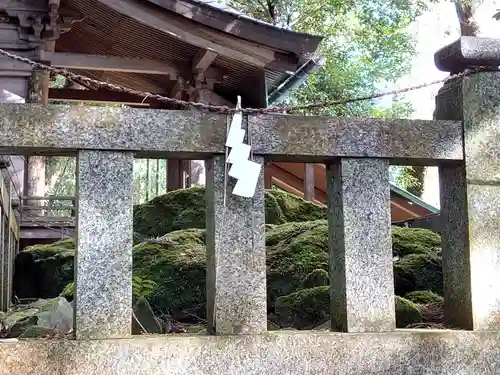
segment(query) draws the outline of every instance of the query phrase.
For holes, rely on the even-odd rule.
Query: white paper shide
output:
[[[231,148],[226,162],[231,165],[228,174],[228,175],[238,180],[233,190],[233,194],[249,198],[254,196],[261,168],[261,164],[249,160],[251,150],[251,146],[244,143],[246,131],[242,127],[242,113],[237,111],[232,118],[225,146]],[[237,110],[241,108],[241,97],[238,96]]]

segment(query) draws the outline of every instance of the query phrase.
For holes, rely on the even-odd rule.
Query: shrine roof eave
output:
[[[299,32],[283,28],[273,24],[250,17],[230,7],[212,0],[147,0],[150,2],[163,8],[174,12],[186,18],[197,22],[204,25],[235,36],[244,39],[274,48],[291,52],[301,56],[315,53],[320,43],[324,38],[323,36]]]

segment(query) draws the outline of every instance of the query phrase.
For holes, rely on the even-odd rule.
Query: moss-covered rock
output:
[[[191,228],[205,228],[205,190],[202,186],[176,190],[157,197],[145,203],[134,206],[134,232],[140,235],[150,237],[158,237],[173,231]],[[266,224],[280,224],[295,221],[306,221],[326,218],[326,211],[324,207],[320,207],[292,194],[286,192],[282,190],[273,188],[265,192],[265,206]]]
[[[319,269],[328,271],[328,228],[325,220],[297,223],[289,223],[277,226],[267,232],[266,238],[267,252],[267,280],[268,306],[272,307],[277,297],[287,295],[301,288],[303,280],[312,272]]]
[[[396,260],[394,264],[395,290],[397,295],[402,296],[414,291],[425,290],[429,290],[440,295],[444,294],[443,293],[442,259],[439,253],[428,252],[430,253],[412,254],[408,255]]]
[[[326,219],[326,208],[319,206],[307,201],[302,198],[277,188],[273,188],[266,191],[265,201],[266,211],[266,223],[275,224],[281,224],[289,222],[295,222],[312,221],[322,219]]]
[[[194,315],[204,317],[206,313],[205,308],[206,253],[205,244],[205,231],[201,229],[188,229],[180,231],[171,232],[163,237],[173,244],[161,245],[163,244],[143,243],[135,246],[133,250],[133,269],[134,275],[146,278],[157,284],[148,299],[155,310],[171,314],[175,319],[182,320]]]
[[[306,276],[302,283],[301,287],[304,289],[311,288],[319,286],[322,286],[329,285],[329,275],[327,271],[323,269],[316,269]]]
[[[411,254],[425,254],[431,252],[439,252],[441,245],[441,240],[440,235],[427,229],[413,228],[406,228],[394,226],[392,229],[392,237],[393,255],[399,257],[405,256]]]
[[[417,304],[418,304],[440,303],[444,302],[444,298],[441,296],[429,290],[425,290],[423,291],[414,291],[406,294],[404,297],[409,300]]]
[[[35,262],[37,277],[36,283],[37,285],[37,295],[29,296],[17,296],[21,298],[51,298],[59,295],[68,284],[74,279],[73,264],[75,249],[75,243],[74,238],[67,238],[48,245],[36,245],[28,247],[23,251],[31,254]]]
[[[329,286],[321,286],[298,291],[286,296],[279,297],[276,302],[276,307],[275,312],[279,319],[279,324],[283,327],[291,327],[299,329],[311,329],[325,322],[330,317],[330,301]],[[409,325],[422,322],[422,316],[418,309],[418,306],[412,302],[403,298],[396,296],[395,301],[396,327],[403,328]]]
[[[191,188],[175,190],[154,198],[148,202],[134,206],[134,217],[133,221],[134,231],[144,236],[159,237],[170,232],[190,228],[205,228],[205,189],[201,187],[193,187]]]
[[[319,286],[294,292],[288,295],[279,297],[276,301],[275,312],[279,319],[279,323],[280,327],[291,327],[299,329],[311,329],[324,322],[330,317],[330,305],[329,286]]]
[[[397,328],[404,328],[410,325],[420,323],[424,320],[419,310],[417,305],[411,301],[401,297],[397,296],[395,297],[396,319],[396,324]]]
[[[156,284],[151,295],[147,297],[153,308],[166,314],[173,314],[176,319],[184,319],[194,316],[205,317],[205,301],[206,255],[204,230],[195,228],[170,232],[164,236],[163,244],[151,243],[142,243],[133,247],[133,271],[135,275],[152,281]],[[326,220],[291,222],[280,225],[272,224],[266,225],[268,311],[273,312],[277,297],[287,296],[302,289],[326,285],[328,281],[329,258],[328,253],[328,229]],[[429,290],[442,295],[442,275],[440,257],[432,243],[427,250],[424,246],[422,252],[401,257],[395,261],[395,271],[396,293],[401,296],[416,290]],[[72,294],[70,288],[63,292],[64,288],[73,280],[74,240],[68,239],[49,245],[39,245],[26,249],[35,257],[43,272],[43,282],[47,289],[46,298],[57,296],[61,294],[70,299]],[[392,228],[398,237],[399,243],[404,242],[404,234],[407,230],[412,241],[416,232],[410,229]]]

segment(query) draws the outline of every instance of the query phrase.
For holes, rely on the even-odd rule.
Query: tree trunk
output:
[[[480,31],[479,25],[475,20],[475,12],[482,1],[466,0],[456,0],[455,3],[455,8],[460,26],[460,30],[461,36],[478,36]]]

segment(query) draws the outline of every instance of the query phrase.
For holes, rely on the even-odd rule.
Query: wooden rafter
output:
[[[210,29],[170,12],[162,12],[156,11],[149,5],[145,2],[137,2],[130,0],[99,0],[97,1],[107,6],[117,12],[174,37],[184,41],[194,46],[212,51],[222,56],[243,62],[253,66],[263,68],[269,65],[276,65],[277,57],[275,50]],[[295,70],[298,64],[280,60],[280,67],[286,70]]]
[[[205,49],[200,49],[197,53],[193,59],[192,66],[192,68],[193,72],[197,72],[204,73],[210,66],[217,56],[216,52]]]

